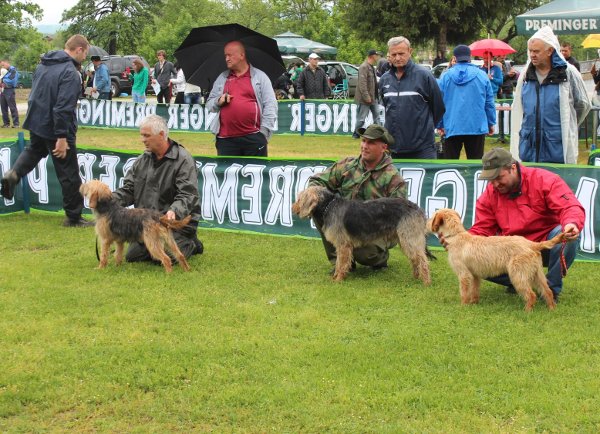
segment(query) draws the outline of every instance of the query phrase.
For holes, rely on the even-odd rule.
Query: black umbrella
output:
[[[195,28],[191,30],[186,38],[174,54],[185,75],[187,82],[200,86],[203,90],[210,90],[217,76],[227,69],[224,56],[224,46],[230,41],[239,41],[244,44],[247,58],[250,64],[266,73],[269,78],[273,81],[286,71],[275,40],[238,24],[226,24]]]
[[[88,53],[88,57],[95,56],[99,56],[101,57],[110,55],[105,51],[105,50],[100,47],[94,45],[90,45]]]

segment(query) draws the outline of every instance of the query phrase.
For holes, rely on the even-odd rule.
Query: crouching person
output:
[[[356,157],[349,157],[335,163],[325,171],[310,178],[309,186],[314,185],[323,186],[346,199],[368,200],[384,197],[404,197],[404,188],[405,182],[393,164],[387,147],[395,142],[390,133],[381,125],[373,124],[366,128],[361,128],[357,130],[361,140],[360,155]],[[371,266],[374,270],[386,268],[389,255],[389,249],[395,245],[374,245],[354,249],[353,254],[354,261],[362,265]],[[335,247],[326,240],[320,227],[317,227],[321,235],[327,257],[334,266],[336,259]]]
[[[189,152],[176,142],[168,138],[168,128],[165,120],[157,115],[149,115],[140,122],[140,132],[145,151],[135,162],[124,178],[123,186],[113,192],[113,197],[123,206],[130,206],[153,209],[163,213],[170,219],[182,219],[191,214],[191,221],[185,228],[172,232],[177,245],[186,258],[203,252],[203,245],[197,237],[197,228],[200,215],[200,207],[196,164]],[[152,261],[151,256],[143,242],[130,243],[126,256],[127,262]]]

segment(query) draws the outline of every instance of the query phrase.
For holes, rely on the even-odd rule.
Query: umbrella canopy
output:
[[[556,0],[551,2],[516,17],[515,21],[518,35],[531,35],[545,25],[550,26],[555,34],[577,34],[600,33],[600,2],[597,0]]]
[[[102,48],[91,44],[88,53],[88,57],[95,56],[100,56],[100,57],[110,55]]]
[[[227,24],[193,28],[174,54],[183,70],[187,82],[197,85],[206,90],[210,90],[219,74],[227,69],[224,56],[224,46],[230,41],[239,41],[244,44],[248,61],[252,65],[266,73],[269,78],[273,81],[286,71],[275,40],[238,24]]]
[[[313,52],[323,55],[331,55],[333,56],[337,54],[337,48],[308,39],[300,35],[291,32],[287,32],[275,36],[274,38],[277,42],[280,52],[285,54],[308,55]]]
[[[600,48],[600,34],[590,34],[582,43],[582,47],[585,48]]]
[[[511,46],[504,42],[500,40],[494,39],[483,39],[470,44],[471,54],[474,56],[484,56],[486,52],[494,56],[510,54],[517,52]]]

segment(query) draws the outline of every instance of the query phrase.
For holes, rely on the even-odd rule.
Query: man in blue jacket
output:
[[[81,180],[77,158],[76,139],[77,122],[76,113],[78,99],[81,93],[81,75],[78,68],[87,55],[89,48],[89,43],[83,35],[75,35],[67,40],[64,50],[50,51],[43,56],[33,75],[33,83],[28,102],[28,110],[23,127],[30,131],[30,145],[20,154],[12,168],[5,173],[1,181],[1,194],[7,199],[12,199],[19,180],[33,170],[41,160],[50,154],[61,186],[63,198],[63,208],[67,217],[62,225],[69,227],[82,226],[93,224],[82,219],[83,199],[79,191]]]
[[[445,109],[441,93],[437,83],[431,72],[420,66],[413,63],[411,59],[412,51],[409,40],[402,36],[391,38],[388,42],[388,52],[392,66],[379,80],[379,90],[385,106],[385,128],[394,136],[394,145],[390,147],[391,158],[414,159],[437,159],[437,151],[435,145],[434,127],[442,119]]]
[[[92,93],[98,92],[98,99],[105,100],[111,99],[111,84],[110,75],[107,67],[101,60],[100,56],[92,56],[91,59],[93,63],[95,72],[93,84]]]
[[[464,144],[467,159],[482,159],[484,151],[485,134],[493,134],[493,128],[496,122],[496,115],[493,90],[490,81],[484,72],[471,62],[471,49],[465,45],[459,45],[453,50],[457,63],[442,75],[439,82],[446,110],[442,120],[438,125],[438,129],[441,136],[445,136],[444,158],[451,159],[459,159]]]
[[[19,75],[15,67],[10,65],[9,60],[4,60],[0,63],[2,68],[8,70],[2,78],[0,85],[2,87],[0,95],[0,102],[3,120],[3,128],[9,128],[10,126],[9,109],[13,122],[13,128],[19,128],[19,119],[15,96],[15,89],[18,84]]]

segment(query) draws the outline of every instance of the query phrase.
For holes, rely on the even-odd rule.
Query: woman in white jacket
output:
[[[176,61],[174,66],[177,71],[177,75],[176,78],[171,78],[170,81],[173,86],[173,88],[175,95],[175,99],[174,104],[184,104],[184,95],[186,84],[184,73],[182,69]]]

